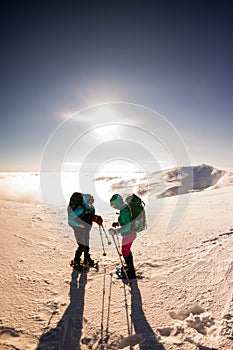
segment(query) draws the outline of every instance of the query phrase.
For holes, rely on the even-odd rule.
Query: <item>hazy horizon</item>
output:
[[[221,170],[229,171],[233,171],[233,165],[229,166],[222,167],[215,164],[212,164],[208,162],[199,162],[201,163],[189,164],[185,164],[182,166],[190,166],[194,167],[195,166],[199,166],[203,164],[211,166],[214,168]],[[39,169],[26,169],[10,170],[4,169],[6,170],[0,170],[0,173],[36,173],[40,174],[41,170]],[[79,172],[79,170],[73,169],[66,169],[68,170],[63,170],[63,172]],[[165,167],[162,169],[157,171],[164,171],[175,168],[176,167]],[[125,172],[132,172],[130,171],[124,171],[123,169],[120,171]],[[112,172],[118,172],[113,170]],[[181,166],[176,166],[179,167],[183,167]],[[154,170],[150,171],[153,172],[153,171]],[[138,172],[140,172],[139,170]],[[141,172],[143,172],[142,170]]]

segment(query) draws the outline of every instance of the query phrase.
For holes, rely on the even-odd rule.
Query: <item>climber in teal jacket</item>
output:
[[[88,264],[93,267],[95,264],[94,260],[90,257],[89,251],[90,231],[92,227],[92,223],[95,222],[101,226],[103,222],[102,216],[95,215],[95,209],[93,205],[95,199],[89,194],[85,194],[77,193],[82,199],[81,204],[74,208],[68,207],[68,224],[73,228],[75,237],[78,245],[73,262],[74,265],[77,270],[82,271],[83,267],[81,263],[81,256],[84,252],[84,257],[83,264]]]
[[[128,278],[136,278],[133,262],[133,256],[131,250],[132,243],[136,239],[137,235],[132,229],[132,217],[130,209],[126,203],[124,203],[123,198],[118,194],[114,194],[110,200],[110,205],[114,208],[120,210],[120,213],[118,218],[118,222],[115,222],[111,225],[115,228],[121,226],[115,231],[122,235],[122,254],[126,263],[127,267],[126,266],[127,274]],[[124,271],[122,269],[122,275],[124,275]]]

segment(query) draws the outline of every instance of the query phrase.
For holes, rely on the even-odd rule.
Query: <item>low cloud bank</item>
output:
[[[122,194],[127,194],[132,192],[137,193],[141,196],[151,194],[158,198],[169,197],[194,191],[201,191],[207,189],[217,188],[225,186],[233,185],[233,173],[217,169],[209,165],[203,164],[196,166],[187,166],[165,170],[160,172],[152,173],[146,177],[142,177],[137,174],[132,174],[132,178],[125,179],[118,176],[108,176],[95,179],[97,190],[101,192],[101,197],[108,201],[112,193],[118,192]],[[27,203],[43,203],[40,192],[40,178],[39,173],[29,173],[12,172],[8,173],[0,173],[0,200],[6,200]],[[76,188],[77,176],[73,179],[73,174],[68,173],[67,178],[63,186],[65,186],[64,191],[68,184],[68,190],[67,199]]]
[[[3,200],[13,201],[25,203],[41,203],[39,173],[15,173],[0,173],[0,199]]]

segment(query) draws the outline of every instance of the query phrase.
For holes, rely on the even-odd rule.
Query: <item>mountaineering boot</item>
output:
[[[131,252],[130,252],[129,256],[125,257],[124,258],[127,265],[127,274],[129,279],[135,279],[136,277],[135,269],[133,263],[133,257]]]
[[[88,264],[89,266],[94,267],[95,263],[94,260],[92,260],[89,253],[87,254],[85,254],[84,259],[84,265]]]
[[[80,249],[80,246],[76,251],[75,253],[74,262],[76,265],[80,265],[81,261],[82,249]]]
[[[71,261],[70,265],[76,270],[80,272],[83,271],[83,266],[80,261],[80,259],[75,258]]]
[[[76,250],[75,255],[73,262],[74,260],[74,267],[76,270],[81,272],[82,270],[83,272],[83,266],[81,262],[81,259],[82,249],[80,249],[80,247]]]
[[[81,260],[79,257],[78,259],[76,255],[73,260],[75,265],[80,265]]]

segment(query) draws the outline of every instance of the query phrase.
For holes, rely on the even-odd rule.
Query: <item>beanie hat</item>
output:
[[[118,209],[120,209],[122,207],[123,203],[123,199],[119,194],[115,194],[111,197],[110,202],[111,203]]]

